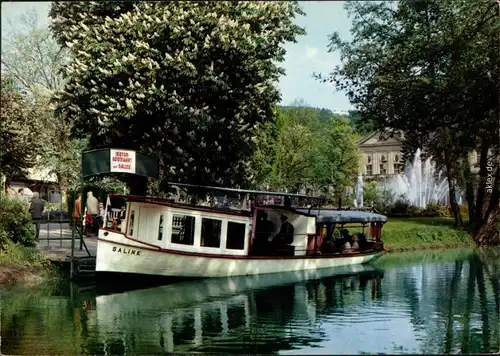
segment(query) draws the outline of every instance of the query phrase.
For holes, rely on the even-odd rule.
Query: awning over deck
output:
[[[387,217],[383,215],[374,213],[359,211],[343,210],[319,209],[312,209],[310,212],[311,215],[317,215],[317,223],[361,223],[382,222],[387,222]],[[298,209],[296,210],[304,213],[308,213],[308,209]]]

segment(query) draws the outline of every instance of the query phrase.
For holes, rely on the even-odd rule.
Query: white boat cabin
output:
[[[105,225],[105,229],[119,231],[128,238],[159,248],[180,251],[204,254],[245,256],[253,253],[252,249],[255,237],[255,230],[259,228],[258,213],[265,211],[273,229],[269,232],[271,237],[280,231],[281,223],[280,218],[285,215],[293,227],[293,240],[289,254],[298,256],[307,254],[308,240],[316,234],[316,217],[300,212],[278,207],[260,207],[254,209],[253,214],[249,211],[214,208],[181,204],[170,202],[125,201],[126,197],[122,197],[122,202],[111,205],[108,199]]]

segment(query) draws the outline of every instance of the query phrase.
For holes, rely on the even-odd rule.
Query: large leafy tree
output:
[[[21,15],[2,29],[2,39],[1,58],[2,68],[13,77],[19,85],[33,92],[42,90],[47,94],[62,88],[63,84],[63,80],[60,71],[67,55],[67,51],[57,43],[51,34],[49,28],[40,24],[38,14],[32,9]]]
[[[57,177],[61,191],[65,194],[70,184],[77,180],[80,167],[80,155],[85,144],[84,140],[75,139],[71,138],[71,122],[65,120],[63,116],[56,114],[50,104],[51,96],[58,90],[62,89],[64,84],[61,69],[68,57],[67,49],[59,45],[53,37],[48,27],[41,24],[38,15],[35,11],[27,11],[10,23],[2,34],[2,55],[1,62],[3,68],[13,81],[15,87],[22,88],[28,91],[36,103],[36,107],[39,115],[30,117],[33,126],[37,126],[38,130],[33,136],[36,141],[43,143],[40,148],[32,158],[35,160],[35,167],[41,167],[47,169]]]
[[[272,185],[280,189],[287,189],[297,192],[302,188],[311,185],[311,177],[313,172],[312,157],[314,153],[314,137],[310,129],[305,126],[292,122],[290,122],[283,127],[277,140],[276,156],[273,168],[273,178]]]
[[[280,99],[275,83],[284,70],[276,65],[283,60],[285,51],[282,45],[287,41],[292,41],[304,31],[293,23],[293,18],[300,10],[296,2],[204,2],[168,1],[164,2],[83,2],[54,2],[50,14],[53,20],[53,32],[61,44],[70,49],[71,61],[65,70],[67,84],[58,97],[59,108],[74,125],[74,134],[81,136],[89,135],[92,148],[111,146],[140,150],[158,155],[165,180],[176,180],[201,184],[248,184],[248,166],[252,148],[252,138],[259,126],[274,119],[273,107]]]
[[[2,78],[1,95],[0,103],[1,107],[0,132],[0,178],[16,176],[26,174],[26,170],[33,167],[36,162],[37,153],[41,150],[43,142],[38,137],[38,132],[42,128],[38,119],[43,113],[38,105],[21,94],[17,89],[12,78],[6,75]]]
[[[332,187],[336,191],[340,191],[343,186],[352,186],[358,167],[358,153],[356,143],[357,136],[346,118],[336,117],[330,110],[308,107],[302,102],[296,101],[293,106],[289,106],[278,109],[278,120],[273,124],[268,124],[257,134],[256,147],[252,161],[252,166],[256,181],[259,186],[269,186],[275,189],[289,189],[296,191],[303,189],[311,189],[317,191]]]
[[[498,219],[498,193],[499,175],[498,164],[488,172],[488,162],[492,162],[498,158],[498,119],[494,113],[498,110],[499,72],[499,36],[498,5],[490,2],[457,2],[446,0],[417,2],[412,1],[388,2],[349,2],[346,6],[353,19],[352,41],[346,42],[341,40],[338,34],[331,35],[331,51],[340,51],[343,64],[335,68],[330,75],[320,79],[333,81],[340,88],[347,91],[351,101],[360,111],[363,117],[372,119],[379,127],[405,131],[405,137],[415,138],[413,145],[420,143],[427,152],[435,157],[446,169],[450,183],[450,197],[453,203],[453,185],[464,169],[463,159],[473,149],[481,152],[478,183],[474,186],[469,173],[467,185],[469,210],[475,211],[470,217],[477,243],[499,243],[498,231],[491,233],[492,229],[482,227],[493,226]],[[485,199],[489,199],[488,208],[484,208]],[[488,186],[488,173],[492,184]]]
[[[326,123],[323,130],[319,135],[319,140],[317,145],[319,155],[315,156],[322,158],[316,162],[315,171],[315,182],[317,187],[333,187],[337,192],[342,188],[346,186],[352,186],[353,178],[358,172],[360,158],[356,143],[360,136],[355,134],[354,130],[347,119],[343,118],[335,118]]]

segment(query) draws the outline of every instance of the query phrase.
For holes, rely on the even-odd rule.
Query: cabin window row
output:
[[[197,218],[189,215],[173,214],[171,224],[171,230],[170,243],[192,246],[194,245],[196,229],[195,224]],[[213,218],[201,217],[200,247],[221,248],[222,232],[222,220]],[[232,221],[227,221],[226,244],[225,249],[244,250],[246,224]],[[158,217],[158,241],[163,241],[164,227],[164,216],[163,214]],[[131,219],[129,227],[129,234],[133,235],[133,228],[135,211],[131,211]]]

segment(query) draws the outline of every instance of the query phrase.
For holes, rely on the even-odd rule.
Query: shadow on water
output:
[[[36,350],[40,354],[159,354],[177,352],[254,353],[352,353],[458,353],[497,352],[500,344],[499,313],[500,250],[486,249],[473,251],[457,251],[406,255],[392,254],[382,257],[375,266],[354,266],[343,269],[232,278],[193,280],[152,287],[148,285],[128,285],[125,289],[123,283],[101,282],[97,285],[53,284],[29,290],[15,288],[2,290],[2,353],[27,355]]]

